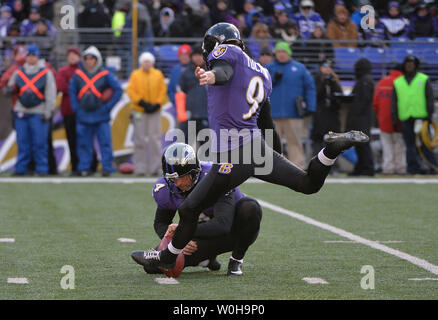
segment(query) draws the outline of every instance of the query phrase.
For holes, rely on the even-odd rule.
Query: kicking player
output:
[[[218,23],[207,30],[203,43],[204,56],[207,62],[208,70],[197,68],[195,73],[202,85],[206,85],[208,97],[208,110],[211,135],[218,137],[212,147],[212,152],[216,154],[219,161],[213,165],[210,171],[195,187],[178,209],[180,221],[172,240],[166,249],[145,251],[142,261],[144,265],[157,266],[163,268],[173,268],[178,255],[192,238],[196,231],[198,218],[201,212],[215,203],[217,199],[253,176],[264,181],[284,186],[301,193],[310,194],[318,192],[323,185],[328,174],[338,155],[352,146],[369,141],[369,137],[362,132],[352,131],[345,133],[330,133],[325,136],[326,147],[319,152],[310,162],[307,170],[302,170],[266,145],[257,127],[257,120],[262,104],[269,104],[269,98],[272,88],[272,82],[268,71],[249,57],[243,50],[244,46],[237,28],[228,23]],[[249,153],[250,159],[248,164],[246,148],[249,144],[260,147],[261,154],[268,155],[272,170],[259,174],[261,165],[255,152]],[[224,129],[238,131],[237,140],[230,132],[226,139],[221,139]],[[237,153],[239,160],[221,164],[220,159],[232,159]],[[231,141],[227,140],[231,136]]]
[[[185,259],[184,267],[195,266],[202,264],[212,270],[220,270],[220,264],[216,259],[217,255],[227,252],[232,252],[229,262],[227,275],[243,275],[241,266],[245,254],[249,246],[256,240],[260,227],[262,212],[260,205],[256,200],[246,196],[237,187],[219,198],[214,205],[203,211],[204,215],[203,221],[198,222],[193,238],[185,247],[183,251]],[[189,145],[181,143],[174,143],[167,148],[162,157],[162,164],[163,176],[158,179],[153,188],[152,194],[157,205],[154,223],[154,228],[157,234],[161,239],[167,235],[172,237],[177,226],[172,221],[179,207],[197,184],[203,180],[212,167],[212,163],[204,162],[199,162],[193,148]],[[147,273],[162,273],[159,269],[153,266],[143,264],[144,251],[135,251],[130,255],[136,262],[142,265]]]

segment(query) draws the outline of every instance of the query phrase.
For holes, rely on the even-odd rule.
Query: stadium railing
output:
[[[327,40],[316,40],[298,41],[291,44],[293,52],[293,58],[302,63],[311,71],[317,70],[322,58],[328,58],[333,60],[335,70],[343,81],[349,81],[354,80],[354,63],[363,56],[371,61],[373,67],[372,74],[376,80],[387,74],[389,70],[397,64],[402,62],[407,55],[412,54],[416,55],[421,61],[420,70],[427,73],[434,81],[438,80],[438,38],[420,38],[413,40],[402,38],[395,38],[388,41],[373,42],[342,40],[337,41]],[[96,46],[101,52],[105,64],[113,68],[120,79],[128,79],[133,67],[131,52],[132,45],[131,30],[126,29],[117,37],[112,29],[97,28],[99,29],[84,28],[73,30],[61,30],[53,37],[5,37],[0,40],[0,73],[2,73],[11,62],[13,44],[29,44],[34,43],[40,46],[41,53],[56,69],[66,63],[66,50],[68,46],[75,45],[83,49],[91,45]],[[202,43],[202,38],[138,38],[138,53],[149,50],[156,56],[156,67],[162,70],[167,77],[172,67],[178,63],[177,51],[181,44],[186,43],[191,45]],[[250,47],[263,41],[246,39],[245,41]],[[264,41],[269,43],[272,49],[279,39],[269,39]]]

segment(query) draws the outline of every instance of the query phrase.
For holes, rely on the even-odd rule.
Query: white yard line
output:
[[[126,184],[139,183],[154,183],[158,178],[116,177],[102,178],[104,177],[43,177],[0,177],[0,183],[52,183],[56,184],[65,183],[122,183]],[[432,178],[348,178],[344,179],[340,178],[328,178],[325,183],[332,184],[438,184],[438,179]],[[252,178],[244,182],[250,184],[267,183],[258,179]]]
[[[303,278],[302,280],[310,284],[327,284],[329,283],[325,280],[321,278],[307,277]]]
[[[438,281],[438,278],[410,278],[407,280],[416,281]]]
[[[349,240],[357,242],[407,261],[438,276],[438,266],[432,264],[425,260],[400,251],[389,247],[375,241],[369,240],[351,233],[342,229],[318,221],[298,213],[283,208],[265,201],[257,199],[262,207],[281,213],[301,221],[338,235]]]
[[[27,278],[8,278],[7,282],[13,284],[27,284],[29,283]]]
[[[16,241],[15,240],[14,238],[0,238],[0,242],[12,243]]]
[[[357,243],[359,242],[348,240],[325,240],[324,243],[345,243],[349,244],[353,243]],[[395,240],[385,240],[383,241],[375,240],[375,242],[380,243],[384,243],[388,244],[395,243],[403,243],[403,241]]]

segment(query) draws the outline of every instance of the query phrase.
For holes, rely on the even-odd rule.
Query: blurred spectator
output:
[[[219,22],[225,22],[230,23],[236,26],[237,28],[239,25],[238,21],[234,16],[234,14],[229,6],[229,1],[227,0],[218,0],[215,6],[210,10],[211,24],[213,25]]]
[[[164,7],[160,12],[160,18],[159,25],[154,25],[154,37],[182,37],[187,36],[190,32],[190,26],[189,22],[185,16],[179,15],[175,15],[175,13],[172,9],[168,7]]]
[[[54,15],[54,1],[56,0],[37,0],[36,3],[38,4],[42,18],[46,19],[50,21],[53,21]]]
[[[199,132],[203,129],[209,129],[207,107],[207,94],[206,87],[199,84],[199,80],[195,75],[195,70],[197,66],[205,68],[205,62],[203,58],[203,52],[201,46],[197,44],[193,49],[191,56],[191,63],[181,75],[179,82],[179,86],[181,90],[185,95],[185,106],[188,122],[189,120],[190,125],[196,124],[196,137],[189,136],[186,135],[186,143],[196,147],[196,138]]]
[[[245,27],[244,27],[242,32],[245,37],[249,37],[253,32],[253,30],[254,26],[258,23],[265,23],[265,17],[262,12],[257,9],[252,9],[254,10],[250,11],[246,17],[245,22]]]
[[[150,52],[145,52],[140,55],[139,60],[140,67],[131,73],[128,86],[126,90],[132,102],[134,131],[134,153],[133,158],[135,175],[143,176],[147,174],[158,175],[161,167],[161,118],[160,109],[165,100],[167,89],[164,76],[160,70],[154,68],[155,58]],[[147,146],[149,151],[149,163],[146,157],[146,150]],[[143,89],[148,87],[148,90]]]
[[[333,45],[326,36],[324,28],[321,26],[316,26],[312,34],[308,40],[316,41],[320,40],[324,42],[319,42],[307,43],[306,46],[308,52],[311,59],[311,61],[315,61],[316,57],[316,63],[319,65],[328,59],[333,59],[334,57]]]
[[[335,5],[340,4],[345,5],[344,1],[340,0],[314,0],[315,7],[323,20],[326,23],[330,20],[333,14]]]
[[[414,15],[417,9],[417,6],[424,0],[407,0],[401,7],[401,12],[403,16],[409,19],[410,19],[412,15]]]
[[[26,60],[26,53],[27,51],[25,46],[23,45],[17,45],[15,46],[14,46],[12,55],[13,59],[13,63],[2,75],[0,81],[0,90],[4,88],[5,88],[13,74],[17,71],[16,70],[23,66]],[[12,105],[11,103],[12,109],[15,104],[18,98],[18,92],[12,92]]]
[[[79,13],[78,18],[78,24],[79,28],[111,28],[111,18],[110,13],[107,7],[102,3],[98,0],[87,0],[84,7],[83,11]]]
[[[299,30],[295,22],[288,17],[286,11],[282,10],[276,14],[275,19],[273,24],[269,27],[271,36],[276,39],[282,39],[286,41],[295,41],[300,37]],[[289,33],[290,29],[293,29],[299,32]]]
[[[347,9],[339,6],[335,10],[335,18],[330,21],[327,27],[327,37],[332,40],[349,40],[358,41],[358,31],[356,26],[350,19]],[[342,47],[357,47],[357,42],[345,43],[334,42],[333,45],[335,48]]]
[[[313,116],[313,124],[311,134],[311,138],[313,142],[313,155],[316,155],[324,147],[323,139],[324,135],[330,131],[336,132],[340,132],[340,123],[339,112],[340,104],[336,97],[336,93],[342,94],[342,91],[338,75],[332,69],[332,60],[326,60],[321,62],[319,72],[314,77],[317,98],[316,106],[316,110]]]
[[[381,79],[378,83],[375,89],[373,101],[373,108],[378,120],[380,131],[380,138],[382,145],[383,160],[382,163],[382,174],[406,174],[406,166],[405,147],[400,130],[400,123],[397,123],[396,127],[393,126],[391,115],[391,103],[394,81],[402,75],[402,67],[399,65],[391,71],[389,75]]]
[[[13,16],[16,20],[20,22],[24,20],[28,17],[29,13],[28,8],[30,8],[30,0],[15,0],[13,3]]]
[[[353,11],[350,17],[351,21],[355,24],[358,30],[362,29],[361,28],[361,23],[364,16],[367,15],[367,11],[364,9],[362,12],[362,7],[367,6],[372,6],[372,3],[368,0],[358,0],[356,5],[353,6]]]
[[[79,66],[81,55],[79,48],[72,46],[67,49],[67,65],[60,68],[56,75],[56,83],[58,92],[62,92],[62,97],[60,110],[63,117],[64,126],[66,133],[70,154],[70,159],[72,167],[72,175],[77,175],[77,169],[78,159],[76,147],[76,122],[74,112],[71,105],[69,94],[69,83]]]
[[[374,83],[371,74],[371,62],[365,58],[361,58],[354,64],[356,82],[352,92],[353,100],[348,111],[346,127],[346,131],[355,130],[361,131],[370,136],[371,127],[373,119],[373,112],[372,107],[374,92]],[[368,143],[359,145],[355,147],[358,159],[356,163],[353,172],[349,175],[356,176],[364,175],[369,176],[374,176],[374,166],[372,150],[371,149],[369,141]]]
[[[388,31],[390,37],[400,37],[405,36],[408,30],[409,20],[401,14],[400,9],[399,3],[396,1],[391,1],[388,6],[388,11],[387,15],[383,16],[380,20],[386,27]]]
[[[316,94],[314,80],[304,65],[292,59],[292,51],[288,43],[282,41],[275,44],[275,55],[276,61],[267,66],[272,78],[273,84],[273,90],[271,95],[272,115],[275,125],[280,137],[285,138],[287,142],[288,159],[298,166],[304,169],[305,163],[305,157],[303,148],[302,137],[304,130],[304,121],[303,117],[308,113],[316,111]]]
[[[428,172],[423,171],[417,159],[418,155],[416,143],[416,131],[415,133],[416,120],[426,120],[431,121],[434,111],[434,94],[432,85],[429,76],[417,71],[420,65],[420,61],[417,57],[410,55],[405,58],[403,65],[403,75],[395,80],[391,103],[392,124],[396,127],[399,119],[401,122],[401,130],[406,149],[407,172],[411,174],[434,173],[438,173],[432,169]],[[420,149],[427,161],[436,167],[438,165],[434,153],[421,143]]]
[[[367,23],[374,26],[374,28],[368,28],[366,29],[360,28],[361,39],[367,42],[363,45],[369,47],[381,47],[386,46],[384,41],[389,40],[389,33],[386,27],[380,20],[377,13],[375,13],[374,18],[372,16],[368,16]]]
[[[168,84],[167,88],[167,92],[169,99],[176,108],[177,115],[177,119],[179,123],[179,127],[187,136],[187,119],[184,115],[186,111],[182,104],[177,104],[175,95],[177,91],[177,88],[181,74],[190,66],[190,62],[191,48],[188,44],[184,44],[179,47],[178,53],[178,58],[180,63],[174,66],[171,70]]]
[[[110,121],[110,114],[111,110],[119,100],[123,92],[119,81],[115,75],[110,71],[102,66],[102,57],[98,49],[93,46],[91,46],[83,52],[83,60],[70,81],[69,88],[69,94],[71,106],[76,118],[76,137],[78,161],[77,170],[81,176],[85,176],[90,175],[92,171],[93,155],[93,147],[94,137],[96,135],[101,155],[102,169],[102,176],[109,176],[114,172],[113,161],[113,154]],[[111,97],[106,101],[102,101],[102,96],[106,88],[111,88],[113,93]]]
[[[300,33],[303,39],[308,39],[313,32],[316,25],[320,25],[325,27],[325,22],[318,13],[314,11],[314,4],[312,0],[302,0],[300,3],[300,12],[294,15],[294,19],[300,31]]]
[[[273,49],[274,48],[274,44],[268,40],[272,39],[271,38],[267,25],[263,23],[256,23],[253,28],[251,35],[248,39],[248,48],[252,56],[255,60],[259,60],[261,48],[266,47]]]
[[[211,26],[210,14],[207,6],[201,3],[201,0],[194,0],[186,2],[185,12],[187,13],[188,22],[189,20],[191,25],[190,30],[190,37],[202,37],[205,35],[205,31]]]
[[[411,15],[410,22],[407,35],[412,39],[420,37],[438,37],[438,19],[431,14],[426,4],[423,2],[417,6],[415,13]]]
[[[15,18],[13,17],[12,16],[12,10],[9,6],[5,5],[4,5],[0,7],[0,37],[5,37],[7,36],[9,27],[15,22]]]
[[[32,157],[35,162],[35,170],[38,175],[46,175],[49,173],[48,156],[48,147],[49,123],[55,105],[56,95],[56,85],[53,73],[47,68],[44,60],[40,58],[39,48],[35,45],[31,45],[27,48],[25,64],[17,69],[9,80],[7,85],[10,91],[14,91],[18,92],[18,99],[14,106],[14,127],[16,131],[17,137],[18,152],[15,173],[17,175],[23,175],[27,174]]]
[[[32,36],[36,33],[37,24],[42,20],[39,7],[37,6],[32,6],[30,10],[29,17],[21,23],[20,30],[21,28],[21,36]],[[56,32],[56,30],[53,25],[50,21],[45,20],[44,24],[45,23],[47,27],[48,31],[47,31],[50,36],[54,35]]]
[[[131,7],[130,1],[121,1],[117,3],[116,9],[112,17],[111,29],[112,27],[114,34],[115,38],[121,37],[123,29],[125,27],[127,15],[130,10],[130,5]]]
[[[269,47],[262,47],[260,53],[259,61],[258,62],[263,66],[265,66],[273,62],[273,52],[271,48]]]

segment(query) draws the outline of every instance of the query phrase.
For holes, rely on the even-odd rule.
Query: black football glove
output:
[[[146,102],[142,99],[141,99],[138,104],[146,111],[144,112],[148,112],[148,111],[152,106],[151,104]]]
[[[154,105],[149,105],[151,106],[147,109],[146,110],[147,113],[153,113],[157,111],[160,107],[160,104],[152,104]]]

